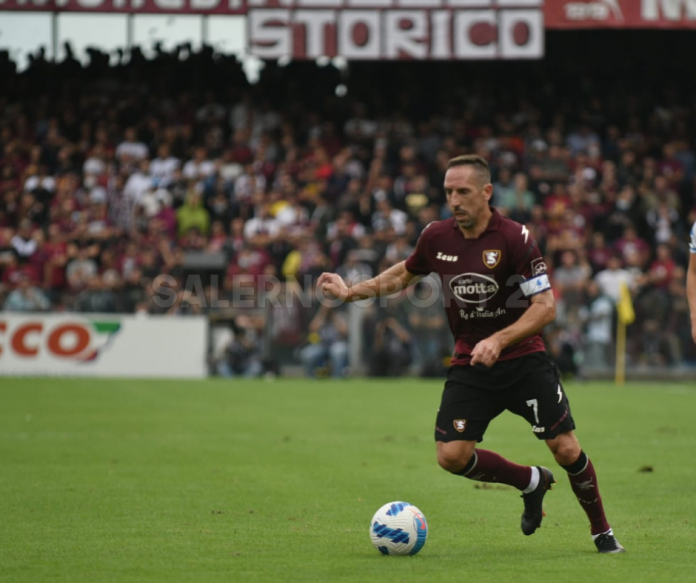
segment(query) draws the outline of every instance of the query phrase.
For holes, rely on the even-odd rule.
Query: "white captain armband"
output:
[[[530,297],[548,290],[552,288],[547,274],[543,274],[520,283],[520,287],[525,297]]]

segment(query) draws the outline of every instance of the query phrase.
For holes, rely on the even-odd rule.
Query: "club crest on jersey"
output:
[[[483,252],[483,261],[486,266],[491,269],[497,266],[500,261],[501,257],[501,250],[487,250]]]
[[[467,420],[463,419],[458,419],[453,421],[453,423],[454,427],[457,432],[462,433],[465,431]]]

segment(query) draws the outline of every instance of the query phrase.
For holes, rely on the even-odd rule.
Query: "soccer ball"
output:
[[[428,528],[425,517],[417,507],[405,502],[388,502],[376,512],[372,519],[370,527],[370,536],[373,545],[384,555],[415,555],[424,547],[427,538]]]

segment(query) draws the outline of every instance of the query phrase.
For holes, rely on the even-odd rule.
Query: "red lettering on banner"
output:
[[[35,356],[38,352],[38,345],[31,347],[26,345],[26,337],[32,333],[40,333],[44,326],[40,323],[28,323],[18,328],[14,333],[11,342],[11,347],[15,353],[21,356]]]
[[[71,357],[83,352],[89,347],[91,338],[90,333],[84,326],[75,324],[67,324],[55,328],[51,333],[48,339],[47,346],[48,350],[56,356],[63,357]],[[74,346],[68,349],[64,348],[61,342],[65,334],[74,334],[77,340]]]
[[[7,325],[5,322],[0,322],[0,332],[4,333],[5,331],[6,333]],[[0,343],[0,355],[1,355],[3,351],[3,347]]]

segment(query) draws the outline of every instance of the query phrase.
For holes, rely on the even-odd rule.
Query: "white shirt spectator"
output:
[[[122,159],[123,157],[127,157],[135,162],[146,158],[149,152],[147,147],[143,142],[125,141],[119,144],[116,150],[115,154],[118,159]]]
[[[24,238],[19,235],[16,235],[11,238],[10,242],[18,254],[22,257],[30,257],[36,250],[37,246],[37,242],[33,238],[27,239]]]
[[[606,296],[598,296],[589,306],[588,313],[590,320],[587,327],[586,336],[586,341],[602,344],[610,344],[612,341],[612,320],[614,308],[611,299]]]
[[[393,227],[395,233],[398,235],[404,234],[406,230],[406,226],[408,218],[407,214],[401,210],[392,208],[387,217],[385,213],[378,211],[373,216],[372,225],[375,230],[383,230],[389,226]]]
[[[357,135],[367,138],[374,137],[379,128],[379,124],[376,121],[368,119],[356,117],[347,121],[344,127],[344,132],[351,136]]]
[[[244,228],[244,235],[245,239],[248,239],[258,235],[266,234],[272,237],[274,237],[278,235],[281,229],[280,223],[274,219],[270,219],[252,218],[245,223]]]
[[[620,296],[621,284],[625,283],[630,289],[634,287],[635,282],[634,277],[628,270],[622,269],[617,269],[613,270],[607,269],[596,274],[595,279],[599,285],[603,293],[611,298],[615,302],[619,302]]]
[[[179,168],[181,163],[180,160],[171,156],[167,158],[156,158],[151,161],[150,164],[149,170],[152,177],[158,180],[158,185],[164,187],[168,186],[172,182],[175,171]]]
[[[55,181],[53,177],[49,176],[40,177],[38,176],[30,176],[25,182],[24,186],[24,190],[31,192],[39,187],[47,191],[52,192],[55,190]]]
[[[156,190],[145,191],[136,205],[143,207],[146,217],[152,217],[158,214],[161,210],[163,206],[172,206],[172,195],[165,189],[159,188]]]
[[[137,171],[130,176],[127,181],[124,188],[124,194],[134,202],[138,202],[146,191],[150,190],[154,184],[151,176],[141,171]]]
[[[209,160],[204,160],[200,162],[196,162],[195,160],[190,160],[184,165],[182,173],[185,178],[195,180],[207,177],[214,173],[216,168],[214,162]]]
[[[280,209],[275,216],[276,221],[282,226],[286,226],[295,225],[307,221],[308,217],[305,207],[288,204]]]
[[[71,261],[66,268],[66,276],[71,286],[78,287],[86,283],[90,277],[97,274],[98,270],[96,262],[89,258],[78,258]]]
[[[266,190],[266,178],[262,175],[252,175],[244,173],[237,177],[234,182],[234,189],[235,197],[239,200],[248,198],[252,196],[255,190]]]
[[[98,176],[105,173],[107,169],[107,165],[101,158],[97,157],[91,157],[84,161],[83,168],[83,173],[91,175]]]
[[[106,204],[108,201],[108,194],[105,188],[100,186],[96,186],[90,190],[89,196],[89,200],[91,203]]]

